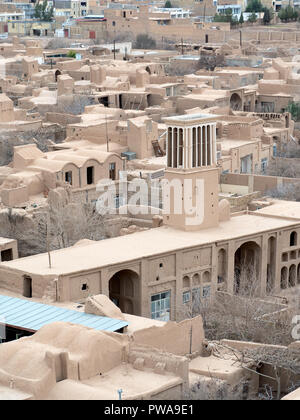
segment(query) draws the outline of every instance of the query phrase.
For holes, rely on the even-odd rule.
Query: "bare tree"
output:
[[[250,398],[267,400],[280,399],[282,395],[291,392],[299,386],[300,382],[300,353],[299,349],[292,349],[288,347],[278,346],[261,345],[254,343],[248,346],[244,343],[241,347],[237,346],[233,343],[214,341],[208,344],[211,351],[211,355],[226,360],[231,360],[233,365],[240,367],[251,374],[250,379],[254,375],[260,376],[262,380],[256,396],[254,394],[247,396]]]
[[[245,382],[241,381],[234,386],[230,386],[227,382],[214,377],[211,374],[210,380],[200,380],[192,384],[189,389],[184,396],[184,399],[190,400],[213,401],[236,400],[240,400],[244,399],[243,393],[243,389]]]
[[[189,64],[184,63],[172,62],[165,65],[165,71],[166,75],[171,76],[182,76],[196,72],[199,68],[198,68],[196,63],[187,63]]]
[[[300,145],[298,142],[294,141],[290,141],[283,147],[280,153],[280,156],[288,158],[300,158]]]
[[[153,49],[156,47],[156,43],[155,39],[151,37],[146,33],[142,33],[137,35],[136,40],[134,46],[137,49]]]
[[[90,203],[75,203],[71,202],[69,196],[65,200],[60,198],[57,200],[50,199],[49,204],[40,215],[38,223],[38,231],[33,235],[44,244],[48,234],[50,250],[68,247],[73,245],[81,239],[100,240],[105,238],[105,225],[106,217],[97,212],[94,204]]]
[[[59,100],[57,106],[57,112],[69,114],[79,115],[83,113],[86,106],[93,105],[95,104],[95,99],[91,96],[87,95],[82,95],[76,94],[78,95],[73,95],[63,96],[59,97]]]
[[[300,169],[298,160],[297,160],[286,158],[279,157],[279,158],[272,159],[269,163],[267,167],[263,172],[262,174],[265,175],[272,176],[276,176],[292,178],[300,178]]]
[[[202,316],[206,339],[210,340],[233,339],[233,340],[250,341],[269,344],[288,345],[292,340],[291,332],[292,328],[292,324],[291,320],[296,309],[297,302],[289,311],[284,312],[285,317],[281,316],[280,310],[284,309],[285,307],[260,298],[260,283],[255,268],[250,265],[242,264],[235,274],[236,290],[236,296],[225,292],[216,292],[215,296],[210,298],[201,296],[200,292],[191,291],[191,296],[190,301],[183,305],[183,317],[190,318],[199,314]]]
[[[225,59],[223,54],[207,53],[208,54],[202,53],[199,60],[197,65],[197,69],[206,69],[204,70],[214,71],[216,67],[223,67],[225,64]]]
[[[63,193],[59,191],[55,190],[50,192],[50,199],[45,206],[35,209],[33,213],[28,213],[24,211],[9,209],[1,213],[1,222],[0,236],[4,236],[18,240],[20,253],[21,256],[26,256],[71,246],[82,239],[99,240],[106,238],[106,224],[108,221],[108,216],[103,216],[97,212],[93,203],[72,202],[68,192]]]
[[[300,182],[296,182],[298,183],[285,183],[272,190],[269,190],[265,193],[270,197],[284,200],[293,201],[300,201]]]
[[[283,378],[290,383],[289,387],[289,391],[295,388],[295,384],[298,384],[300,380],[300,351],[296,352],[286,348],[281,348],[279,347],[275,348],[264,346],[254,349],[248,348],[242,352],[244,359],[247,358],[254,362],[256,367],[259,369],[262,365],[268,365],[272,373],[270,375],[260,372],[257,369],[258,374],[272,380],[265,390],[267,392],[260,394],[261,398],[265,399],[265,395],[278,400],[281,398]],[[276,398],[273,394],[273,389],[276,390]],[[276,387],[272,386],[273,381],[276,383]]]
[[[0,165],[8,165],[12,161],[13,155],[13,150],[14,146],[18,146],[28,144],[36,144],[39,149],[44,152],[47,152],[49,147],[54,143],[59,143],[65,139],[66,133],[66,129],[58,125],[51,128],[47,127],[42,127],[38,129],[26,131],[14,130],[0,130]]]

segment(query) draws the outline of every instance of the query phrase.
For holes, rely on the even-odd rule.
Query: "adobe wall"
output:
[[[173,83],[178,83],[178,77],[176,76],[158,75],[150,75],[150,84],[156,84]]]
[[[50,190],[54,189],[57,187],[57,183],[56,174],[51,172],[45,171],[41,171],[42,173],[43,183],[42,188],[44,193],[46,189]]]
[[[56,66],[60,71],[64,71],[66,72],[79,70],[82,66],[86,64],[86,61],[84,60],[77,60],[69,59],[71,60],[62,61],[57,63]]]
[[[28,395],[28,399],[40,399],[45,397],[49,392],[56,382],[55,373],[55,364],[50,362],[46,353],[44,360],[43,367],[44,371],[44,377],[38,377],[33,380],[26,378],[26,376],[17,375],[13,373],[6,371],[0,367],[0,384],[4,387],[10,388],[12,387],[17,390],[20,390],[24,392]],[[13,351],[15,342],[5,344],[7,350],[9,355]]]
[[[7,268],[1,270],[0,277],[0,287],[7,290],[18,294],[23,295],[24,286],[23,283],[24,275],[27,275],[27,273],[18,271],[17,273]],[[32,275],[32,289],[33,293],[32,296],[37,298],[41,298],[53,287],[54,289],[54,282],[55,276],[46,276]]]
[[[276,188],[285,184],[289,184],[300,183],[300,178],[292,178],[271,176],[261,175],[237,174],[232,173],[220,174],[220,184],[230,184],[235,185],[250,186],[253,191],[260,191],[265,193]]]
[[[29,192],[27,186],[21,186],[21,187],[9,189],[2,189],[0,193],[2,202],[5,206],[10,207],[12,207],[19,204],[28,202],[29,196]]]
[[[162,401],[163,399],[164,401],[171,400],[181,400],[184,396],[186,393],[181,383],[180,384],[172,386],[167,389],[161,389],[157,391],[155,391],[150,394],[145,396],[145,399],[158,400]]]
[[[186,110],[187,110],[198,107],[200,108],[207,107],[212,107],[216,106],[221,107],[225,107],[229,106],[229,95],[227,98],[226,93],[226,91],[224,91],[224,97],[215,99],[213,95],[210,99],[209,95],[206,96],[208,97],[200,97],[202,96],[196,97],[185,96],[177,98],[177,113],[182,114],[184,114]]]
[[[18,258],[18,248],[17,241],[12,240],[8,240],[8,242],[6,243],[0,244],[0,263],[1,261],[1,253],[2,251],[11,249],[12,251],[12,259],[14,259]]]
[[[273,351],[279,355],[280,350],[292,350],[296,351],[298,350],[296,346],[293,348],[294,343],[293,343],[287,347],[283,346],[263,344],[251,342],[247,342],[224,339],[220,341],[224,345],[236,349],[240,351],[250,350],[256,350],[261,351],[265,349],[267,353],[267,351]],[[276,392],[278,384],[275,380],[269,379],[274,377],[274,367],[269,364],[265,363],[261,363],[261,366],[258,371],[261,373],[259,383],[262,388],[265,385],[270,385],[274,392]],[[285,393],[289,392],[289,385],[298,381],[299,379],[299,375],[297,375],[287,369],[280,368],[278,372],[280,376],[280,384],[281,392]],[[264,376],[261,375],[268,375],[268,379]]]
[[[128,361],[132,364],[135,369],[145,370],[148,369],[154,370],[158,373],[164,374],[165,373],[170,373],[176,376],[181,379],[181,382],[183,382],[187,385],[189,380],[188,375],[188,359],[184,357],[181,357],[175,354],[174,351],[170,352],[165,352],[161,353],[161,351],[154,348],[151,344],[150,348],[138,345],[131,343]],[[175,348],[177,342],[173,342]]]
[[[240,211],[247,210],[249,204],[253,199],[257,199],[261,196],[261,192],[255,192],[248,194],[247,192],[245,195],[234,197],[226,197],[230,204],[231,210],[231,212],[236,212]],[[241,193],[238,189],[237,194]],[[233,192],[232,189],[231,192]]]
[[[36,120],[34,121],[27,121],[21,122],[23,121],[18,121],[18,124],[15,126],[8,126],[8,125],[4,123],[0,123],[0,129],[5,129],[3,130],[10,128],[17,128],[18,131],[26,131],[39,130],[42,126],[42,120]]]
[[[229,41],[240,41],[240,30],[230,30],[228,25],[220,23],[214,25],[219,26],[220,30],[210,29],[211,24],[206,24],[203,28],[199,28],[195,25],[191,24],[190,20],[186,19],[173,19],[169,25],[160,25],[156,22],[148,19],[149,15],[145,14],[139,13],[138,18],[133,20],[129,19],[124,19],[116,14],[115,11],[112,13],[106,12],[107,20],[106,25],[108,34],[112,36],[116,30],[120,33],[129,33],[136,36],[138,34],[147,32],[155,39],[161,41],[162,37],[175,41],[179,41],[182,37],[185,41],[208,42],[223,43]],[[275,42],[274,41],[290,43],[300,41],[300,31],[290,30],[291,31],[271,30],[247,30],[245,27],[242,32],[243,41]],[[94,26],[96,31],[103,34],[104,30],[103,25],[99,24]],[[87,30],[82,27],[81,32],[87,34]]]
[[[265,315],[262,316],[262,318],[268,319],[269,315],[274,315],[273,321],[275,319],[281,319],[281,311],[286,310],[287,306],[283,304],[275,303],[274,302],[261,299],[257,299],[257,304],[260,305],[260,309]],[[219,303],[223,302],[230,306],[234,307],[238,307],[238,305],[243,306],[243,302],[247,301],[248,298],[237,296],[239,295],[230,295],[226,292],[218,291],[216,294],[216,298]]]
[[[292,94],[287,94],[284,96],[277,96],[279,92],[275,94],[261,94],[259,93],[257,97],[258,102],[257,109],[263,111],[261,112],[265,112],[264,108],[263,110],[262,102],[269,102],[271,103],[273,108],[272,112],[278,113],[282,112],[287,108],[289,103],[293,98]]]
[[[139,127],[129,121],[127,142],[129,150],[136,153],[138,159],[143,159],[148,157],[149,158],[153,156],[153,152],[152,141],[155,141],[158,137],[158,128],[157,123],[150,121],[145,121],[145,125]],[[146,129],[148,123],[151,129],[150,131]]]
[[[199,316],[195,318],[185,320],[178,323],[169,322],[162,327],[157,327],[155,326],[134,332],[132,336],[135,344],[145,346],[151,346],[161,351],[167,352],[182,356],[193,353],[200,352],[202,349],[203,340],[205,339],[202,318],[203,317]]]
[[[86,138],[84,139],[92,138],[96,138],[98,144],[103,144],[107,142],[107,136],[109,141],[111,141],[115,143],[120,142],[117,127],[118,122],[109,120],[105,122],[101,120],[99,124],[87,125],[88,126],[80,125],[68,125],[66,133],[68,137],[73,137],[76,139],[77,136],[79,139]]]

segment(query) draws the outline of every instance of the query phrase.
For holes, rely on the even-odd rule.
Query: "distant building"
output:
[[[218,5],[217,8],[217,13],[221,15],[226,15],[226,11],[231,10],[233,18],[239,20],[242,12],[242,6],[237,4],[227,4],[225,5]]]
[[[42,297],[49,293],[53,296],[54,279],[57,289],[57,301],[77,301],[91,295],[102,293],[108,296],[126,313],[167,321],[181,319],[186,304],[197,299],[208,299],[220,291],[239,295],[246,285],[242,270],[250,266],[257,283],[259,296],[282,293],[300,283],[300,232],[299,203],[284,203],[283,207],[275,204],[259,211],[240,213],[231,217],[229,203],[218,198],[218,177],[216,141],[216,116],[204,114],[191,114],[166,119],[167,131],[167,168],[164,177],[171,183],[179,179],[183,187],[183,194],[188,194],[185,179],[192,181],[191,189],[196,192],[195,199],[199,199],[199,206],[193,216],[185,209],[178,213],[174,211],[174,193],[164,195],[164,209],[168,208],[168,199],[172,205],[164,215],[164,226],[154,229],[89,244],[59,250],[52,253],[53,269],[48,268],[48,254],[37,255],[1,264],[0,270],[0,287],[22,295],[25,279],[31,279],[33,297]],[[59,171],[66,166],[64,161],[53,161]],[[23,160],[28,156],[23,153]],[[53,164],[49,159],[48,166]]]

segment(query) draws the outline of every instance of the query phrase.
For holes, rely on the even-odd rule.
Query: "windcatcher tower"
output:
[[[166,144],[167,158],[167,168],[165,174],[166,183],[163,196],[164,224],[176,228],[190,231],[217,226],[219,221],[218,208],[218,189],[219,177],[216,165],[216,116],[207,114],[189,114],[181,116],[170,117],[164,119],[167,126],[167,140]],[[182,197],[180,197],[180,187],[182,191]]]

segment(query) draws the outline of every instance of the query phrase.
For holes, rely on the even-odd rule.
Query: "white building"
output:
[[[152,12],[157,13],[169,13],[171,19],[183,19],[190,18],[191,14],[191,11],[186,9],[178,8],[162,8],[154,7],[152,11]]]
[[[242,11],[241,5],[235,4],[231,4],[233,5],[218,5],[217,8],[217,13],[221,15],[225,15],[226,14],[226,10],[231,9],[233,18],[239,20],[241,15]]]
[[[0,13],[0,22],[11,22],[25,20],[25,11],[21,12],[4,12]]]
[[[88,5],[87,7],[87,1],[77,0],[71,0],[71,16],[75,18],[77,18],[88,15],[87,14]]]

